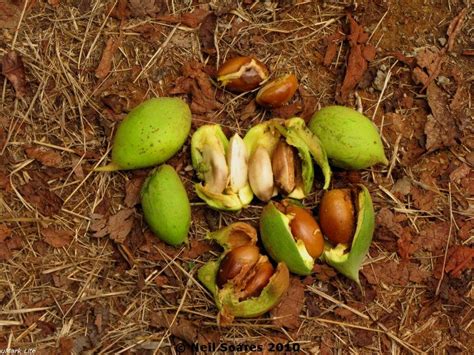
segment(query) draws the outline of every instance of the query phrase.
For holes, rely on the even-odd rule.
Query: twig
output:
[[[448,187],[449,191],[448,198],[449,206],[450,220],[448,236],[445,249],[442,268],[441,275],[441,276],[437,285],[435,295],[438,295],[440,290],[441,285],[445,274],[445,269],[448,251],[449,245],[451,239],[453,222],[454,217],[453,216],[452,200],[451,189],[451,183],[448,183]]]

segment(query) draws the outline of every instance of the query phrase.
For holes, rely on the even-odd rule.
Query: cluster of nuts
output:
[[[337,189],[324,192],[319,208],[319,225],[312,213],[297,204],[296,200],[306,197],[313,189],[315,161],[324,176],[323,189],[328,189],[331,177],[331,165],[347,169],[363,169],[378,163],[388,164],[380,137],[372,122],[365,116],[349,108],[331,105],[316,112],[307,126],[301,118],[295,117],[285,120],[276,118],[253,126],[242,139],[237,133],[229,141],[219,125],[203,125],[192,135],[191,148],[192,164],[201,182],[195,184],[196,194],[214,209],[235,211],[247,206],[255,196],[268,203],[262,212],[259,224],[262,243],[269,256],[278,263],[275,267],[268,257],[261,254],[257,244],[257,231],[246,223],[236,223],[209,235],[224,248],[224,253],[217,260],[206,263],[198,272],[198,278],[213,295],[222,320],[230,321],[234,317],[252,317],[260,315],[277,305],[289,285],[289,271],[303,276],[311,273],[316,259],[320,259],[360,285],[359,270],[370,245],[374,228],[374,212],[371,197],[366,187],[362,185],[351,189]],[[181,148],[188,136],[191,124],[191,111],[185,102],[177,98],[154,98],[146,101],[132,110],[119,126],[114,139],[111,163],[95,171],[110,171],[143,168],[157,165],[166,161]],[[187,241],[191,218],[190,203],[180,177],[171,166],[163,165],[151,172],[141,191],[141,201],[145,219],[153,232],[161,239],[172,245],[178,245]],[[264,64],[252,57],[239,57],[227,61],[218,71],[218,81],[232,92],[246,92],[265,84],[258,90],[256,102],[264,107],[278,107],[290,101],[298,86],[296,77],[291,73],[265,83],[270,74]],[[288,198],[280,202],[269,201],[279,193]]]
[[[278,202],[269,202],[262,212],[259,225],[262,243],[267,253],[278,265],[276,270],[266,255],[261,254],[256,244],[257,232],[249,225],[240,221],[208,235],[215,240],[226,249],[219,259],[207,263],[198,271],[198,278],[214,296],[217,305],[220,310],[220,320],[227,322],[236,317],[250,317],[263,313],[276,305],[288,286],[288,272],[306,276],[312,272],[315,260],[320,258],[360,285],[358,271],[371,242],[374,225],[374,215],[370,195],[365,187],[363,185],[353,189],[336,189],[325,192],[319,210],[319,225],[312,213],[289,199]]]
[[[285,263],[278,263],[276,269],[266,256],[261,254],[259,249],[256,245],[257,239],[257,232],[251,225],[241,222],[237,222],[209,234],[209,238],[213,239],[223,247],[224,251],[218,259],[207,263],[198,270],[198,278],[213,295],[219,311],[219,320],[221,324],[231,322],[234,317],[253,317],[263,314],[278,304],[289,285],[289,271]]]
[[[277,202],[269,202],[263,209],[260,220],[260,232],[263,244],[268,253],[274,260],[285,263],[291,272],[302,275],[307,275],[311,273],[316,259],[320,258],[332,265],[336,265],[338,270],[342,267],[345,275],[359,283],[358,272],[363,258],[354,259],[354,255],[365,254],[368,250],[372,236],[374,220],[373,209],[370,195],[365,187],[362,185],[353,189],[334,189],[325,192],[319,207],[319,225],[312,213],[288,200]]]
[[[230,59],[223,64],[219,69],[217,73],[217,80],[225,87],[231,91],[238,93],[250,91],[257,88],[269,78],[269,70],[262,62],[255,58],[244,56]],[[273,108],[281,106],[289,102],[295,93],[298,87],[298,82],[295,74],[286,74],[268,82],[262,87],[259,90],[256,97],[256,102],[261,106]]]
[[[299,199],[303,198],[311,191],[314,177],[313,158],[322,169],[325,179],[325,188],[330,182],[330,170],[326,155],[318,140],[309,130],[301,118],[293,118],[288,120],[270,120],[252,127],[247,133],[243,139],[236,133],[229,142],[219,125],[203,125],[194,133],[191,144],[191,152],[193,165],[203,183],[195,184],[197,194],[213,208],[227,210],[238,210],[250,203],[254,194],[262,201],[269,201],[272,197],[279,193],[289,197]]]

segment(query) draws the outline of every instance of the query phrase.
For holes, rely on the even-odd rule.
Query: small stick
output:
[[[452,202],[451,187],[451,183],[448,183],[449,193],[448,198],[449,204],[450,222],[448,236],[446,244],[441,275],[435,293],[436,297],[439,293],[441,285],[442,282],[445,274],[445,269],[449,244],[451,239],[453,222],[453,215]]]

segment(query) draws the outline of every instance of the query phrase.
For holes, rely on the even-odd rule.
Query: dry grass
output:
[[[225,343],[263,343],[274,340],[297,342],[307,354],[329,349],[342,353],[408,353],[437,352],[454,345],[467,354],[471,345],[452,335],[453,320],[446,314],[446,308],[459,306],[443,305],[428,317],[417,320],[428,292],[438,294],[443,279],[432,289],[426,283],[411,283],[405,286],[381,283],[369,289],[377,295],[369,301],[349,282],[340,277],[330,283],[317,281],[306,287],[306,301],[300,328],[291,332],[273,325],[269,317],[252,320],[237,320],[231,327],[217,328],[215,304],[195,277],[197,269],[210,255],[204,255],[192,260],[183,256],[185,247],[172,258],[155,246],[163,260],[149,260],[144,253],[127,250],[107,238],[95,239],[89,227],[98,208],[106,203],[111,215],[123,208],[124,186],[133,173],[92,173],[88,169],[103,164],[108,156],[114,123],[100,99],[107,92],[125,92],[126,83],[132,82],[150,97],[163,95],[178,75],[182,65],[193,58],[203,62],[210,59],[201,53],[197,31],[179,24],[173,25],[144,17],[127,20],[123,23],[110,17],[111,1],[92,0],[86,11],[79,10],[73,1],[62,1],[57,8],[41,2],[28,11],[24,8],[17,31],[4,30],[0,35],[0,57],[13,48],[20,53],[26,65],[30,94],[26,99],[16,99],[9,83],[3,80],[0,107],[0,123],[6,123],[7,143],[4,149],[12,192],[0,191],[0,223],[7,223],[24,242],[22,248],[0,266],[0,348],[34,348],[50,354],[61,345],[60,339],[72,338],[76,352],[88,349],[93,353],[173,353],[175,341],[169,329],[155,328],[152,316],[166,311],[173,319],[186,318],[201,324],[204,333],[216,329]],[[324,36],[333,33],[345,16],[344,1],[322,6],[310,1],[297,1],[298,5],[283,7],[269,2],[264,6],[239,6],[219,19],[215,40],[217,65],[235,53],[255,55],[266,63],[275,76],[285,72],[295,72],[306,89],[317,98],[318,107],[334,102],[336,86],[340,82],[346,49],[341,46],[330,72],[317,63],[317,55],[325,49]],[[443,201],[438,210],[424,211],[396,197],[390,189],[402,173],[414,183],[422,184],[411,170],[400,165],[401,139],[391,142],[383,136],[391,164],[386,168],[374,168],[361,174],[361,179],[369,186],[377,208],[387,207],[396,212],[405,214],[414,233],[418,233],[425,219],[450,221],[450,233],[443,255],[427,255],[421,266],[431,273],[438,258],[446,262],[448,246],[457,231],[456,218],[460,215],[473,216],[472,207],[466,211],[452,205],[451,189],[435,189]],[[21,195],[19,186],[31,180],[33,170],[49,171],[47,186],[64,200],[60,213],[45,217]],[[371,64],[376,68],[383,63],[390,68],[381,93],[360,95],[360,104],[367,115],[379,123],[384,136],[383,103],[390,98],[396,85],[390,72],[401,69],[393,58],[385,57]],[[223,126],[241,133],[259,121],[270,118],[271,112],[261,111],[252,119],[242,122],[239,117],[240,111],[250,99],[249,95],[226,96],[225,105],[215,116]],[[193,220],[191,240],[202,240],[212,225],[225,225],[238,219],[256,224],[262,205],[258,204],[239,214],[208,212],[208,219],[196,214]],[[101,81],[93,76],[106,42],[111,35],[122,40],[110,74]],[[31,144],[48,147],[61,155],[59,170],[45,168],[25,155],[24,147]],[[40,230],[48,226],[72,232],[73,241],[64,248],[54,249],[41,242]],[[365,267],[400,259],[397,253],[385,247],[383,241],[376,241]],[[371,42],[381,45],[386,41],[383,18],[391,15],[383,12],[371,24]],[[160,41],[145,41],[135,29],[144,24],[154,24],[160,29]],[[168,1],[170,13],[191,11],[191,2]],[[463,328],[454,330],[459,333],[472,331],[472,308],[465,307]],[[321,192],[317,190],[307,200],[307,206],[316,206]],[[367,346],[360,346],[359,337],[374,336]],[[192,212],[207,208],[195,198]],[[164,276],[173,281],[161,286],[155,281]],[[78,166],[84,167],[84,177],[73,172]],[[182,174],[187,186],[192,187],[190,175]],[[334,312],[341,309],[350,312],[343,317]],[[472,197],[465,196],[472,206]]]

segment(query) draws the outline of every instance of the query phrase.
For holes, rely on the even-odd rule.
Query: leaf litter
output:
[[[11,83],[14,88],[16,93],[17,98],[24,97],[27,93],[27,83],[26,78],[25,69],[21,55],[16,51],[11,51],[6,53],[3,57],[2,62],[2,73]]]

